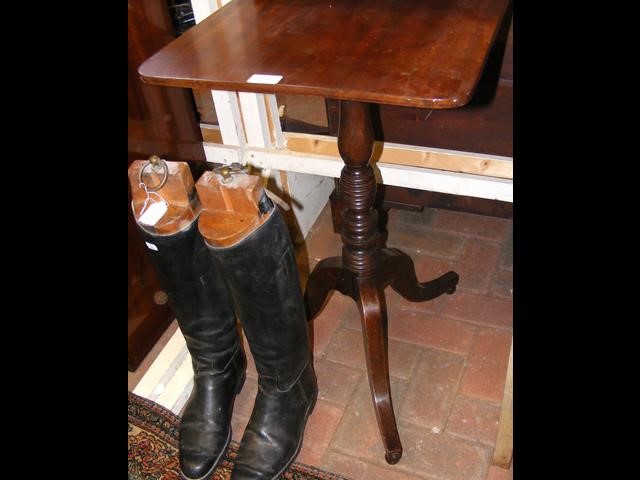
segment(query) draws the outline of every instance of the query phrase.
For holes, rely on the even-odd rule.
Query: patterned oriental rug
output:
[[[164,407],[144,398],[129,392],[128,397],[128,480],[182,480],[179,469],[178,452],[178,430],[180,418]],[[293,463],[281,477],[282,480],[349,480],[344,477],[301,464]],[[224,459],[211,476],[209,480],[229,480],[238,448],[238,443],[232,441],[227,451]]]

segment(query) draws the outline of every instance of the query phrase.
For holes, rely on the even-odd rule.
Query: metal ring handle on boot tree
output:
[[[140,171],[139,176],[139,184],[144,184],[147,191],[154,192],[159,190],[163,187],[167,180],[169,171],[168,166],[165,161],[156,155],[153,155],[149,157],[148,161]],[[163,173],[163,177],[161,181],[158,185],[154,186],[148,186],[142,179],[145,171],[150,165],[152,169],[155,173],[158,173],[158,168],[162,168]]]

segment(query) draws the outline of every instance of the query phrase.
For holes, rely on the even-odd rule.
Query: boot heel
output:
[[[311,404],[309,410],[307,414],[307,416],[309,416],[313,413],[316,403],[316,399],[314,399]]]
[[[241,376],[238,381],[236,385],[236,389],[235,391],[236,395],[240,393],[244,385],[246,378],[246,371],[241,372]]]
[[[308,411],[307,416],[311,415],[313,412],[316,405],[318,395],[318,391],[316,390],[314,395],[312,397],[310,405]]]

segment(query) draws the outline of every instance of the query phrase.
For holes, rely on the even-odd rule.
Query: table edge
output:
[[[138,68],[138,73],[143,83],[148,85],[206,90],[207,89],[214,90],[247,92],[269,94],[284,94],[317,96],[339,100],[356,101],[376,104],[391,105],[418,108],[443,109],[450,109],[462,107],[471,101],[477,82],[475,82],[473,91],[467,92],[442,99],[407,98],[403,96],[387,94],[366,94],[345,90],[339,90],[308,86],[228,82],[214,82],[208,80],[169,78],[151,76],[144,73],[145,62]]]

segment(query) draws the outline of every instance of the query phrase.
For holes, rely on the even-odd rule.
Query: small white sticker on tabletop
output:
[[[275,84],[277,84],[284,76],[280,75],[256,74],[253,74],[248,80],[247,78],[247,83]]]

